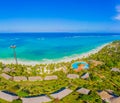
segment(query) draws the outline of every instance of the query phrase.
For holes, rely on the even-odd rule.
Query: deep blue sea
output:
[[[112,33],[2,33],[0,35],[0,59],[8,59],[13,58],[13,51],[10,47],[11,45],[15,45],[17,46],[16,50],[17,56],[18,59],[25,60],[39,61],[48,60],[53,60],[60,59],[62,58],[71,56],[75,54],[81,54],[85,52],[87,52],[100,46],[106,43],[108,43],[115,40],[120,40],[120,34]]]

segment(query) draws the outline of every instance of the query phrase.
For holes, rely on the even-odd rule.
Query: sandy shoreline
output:
[[[79,58],[82,58],[90,56],[92,54],[94,54],[98,52],[104,47],[109,44],[111,43],[105,43],[107,44],[103,44],[103,45],[98,47],[95,49],[93,49],[88,52],[80,54],[77,54],[70,56],[55,60],[44,59],[43,61],[36,61],[22,60],[18,59],[18,63],[20,64],[29,65],[44,64],[58,63],[63,62],[69,62],[73,60],[75,60]],[[1,62],[5,64],[9,64],[13,63],[14,65],[15,61],[14,59],[0,59],[0,63]]]

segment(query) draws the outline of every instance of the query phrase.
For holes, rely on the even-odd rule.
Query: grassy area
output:
[[[0,103],[10,103],[10,102],[0,99]]]

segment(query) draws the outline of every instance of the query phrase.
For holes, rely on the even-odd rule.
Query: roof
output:
[[[79,78],[79,75],[75,74],[68,74],[67,77],[68,78],[72,79]]]
[[[89,78],[89,73],[86,73],[81,76],[82,79],[86,79]]]
[[[27,80],[32,81],[42,81],[43,80],[42,77],[38,76],[32,76],[27,78],[29,79]]]
[[[111,97],[109,101],[112,103],[120,103],[120,97],[113,97],[112,99]]]
[[[112,68],[111,71],[118,72],[120,72],[120,69],[116,68]]]
[[[51,76],[47,76],[43,79],[46,80],[54,80],[59,78],[55,75]]]
[[[113,96],[109,94],[109,93],[105,91],[100,91],[102,92],[98,92],[98,94],[101,98],[103,100],[109,99],[113,97]]]
[[[57,97],[57,99],[61,99],[65,97],[71,93],[72,93],[73,90],[67,89],[61,89],[63,90],[60,89],[59,91],[51,94],[50,96],[56,99]]]
[[[9,68],[5,68],[4,67],[3,72],[10,72],[12,70]]]
[[[109,89],[104,90],[110,94],[113,94],[114,91]]]
[[[2,73],[1,76],[6,79],[8,80],[12,79],[12,76],[9,75],[5,73]]]
[[[14,100],[18,99],[19,97],[12,93],[1,91],[0,92],[0,98],[7,101],[12,102]]]
[[[23,76],[14,76],[13,79],[13,81],[27,81],[27,77]]]
[[[90,90],[83,88],[81,88],[77,90],[78,93],[85,94],[89,94],[90,92]]]
[[[22,103],[37,103],[50,102],[52,100],[47,96],[46,95],[44,96],[33,97],[27,98],[20,98],[22,99]]]

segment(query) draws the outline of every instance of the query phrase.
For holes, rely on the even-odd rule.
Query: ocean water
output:
[[[81,54],[85,52],[87,52],[100,46],[106,43],[112,42],[112,41],[116,40],[120,40],[120,34],[110,33],[2,33],[0,35],[0,59],[5,59],[3,60],[12,59],[13,57],[13,51],[10,47],[11,45],[15,45],[17,46],[16,50],[17,56],[18,59],[23,60],[37,61],[54,60],[60,59],[62,58],[71,56],[77,54]]]

